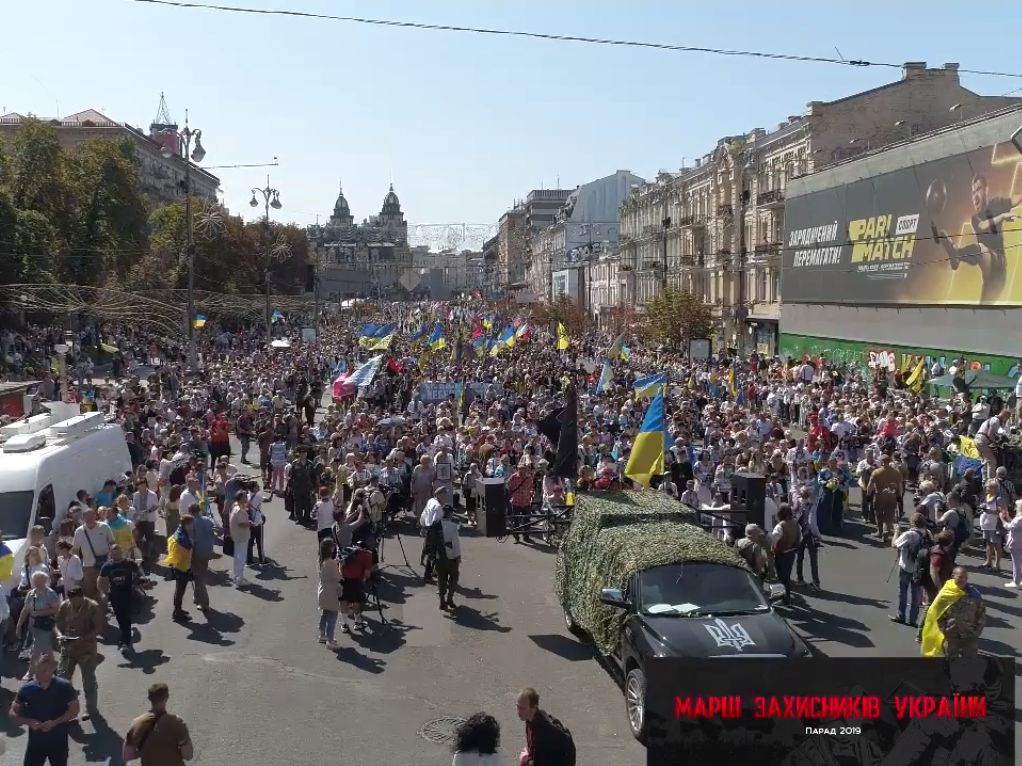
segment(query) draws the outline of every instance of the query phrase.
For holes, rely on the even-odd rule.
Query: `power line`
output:
[[[743,50],[594,37],[513,30],[424,23],[396,20],[334,15],[292,10],[264,9],[170,0],[130,0],[135,2],[189,9],[195,9],[268,16],[285,16],[310,19],[327,20],[374,26],[402,28],[429,31],[440,31],[535,39],[558,42],[570,42],[606,46],[639,48],[673,52],[703,53],[731,57],[745,57],[797,62],[828,64],[852,67],[883,67],[900,69],[902,64],[786,53]],[[1022,78],[1022,73],[961,69],[959,73],[1015,78]]]

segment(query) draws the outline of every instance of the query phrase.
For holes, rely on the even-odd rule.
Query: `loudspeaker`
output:
[[[744,510],[745,524],[755,524],[763,528],[765,523],[765,475],[747,472],[737,472],[731,477],[732,489],[731,499],[734,510]],[[744,526],[740,531],[738,537],[744,537]]]
[[[477,510],[477,528],[480,534],[485,537],[492,537],[503,536],[507,534],[507,527],[506,522],[508,509],[507,492],[503,478],[485,478],[478,481],[475,490],[479,498],[480,504]]]

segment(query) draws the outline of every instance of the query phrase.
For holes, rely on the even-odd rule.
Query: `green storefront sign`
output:
[[[954,359],[964,356],[971,368],[986,370],[996,375],[1018,376],[1018,358],[969,353],[960,349],[933,349],[898,346],[889,344],[852,341],[781,333],[778,354],[792,358],[817,357],[857,366],[863,369],[878,365],[892,370],[897,369],[906,370],[921,357],[926,358],[927,366],[939,359],[946,370]]]

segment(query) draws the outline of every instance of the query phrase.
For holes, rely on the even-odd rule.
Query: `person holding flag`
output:
[[[557,349],[560,351],[568,350],[570,346],[570,338],[566,329],[563,323],[559,321],[557,324]]]
[[[656,394],[647,410],[638,433],[635,438],[624,473],[626,477],[646,488],[650,487],[652,478],[664,475],[666,438],[664,411],[664,394],[662,390]]]

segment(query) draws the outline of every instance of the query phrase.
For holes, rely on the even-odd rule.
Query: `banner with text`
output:
[[[952,660],[925,658],[817,658],[651,659],[646,662],[647,765],[676,766],[683,764],[775,764],[779,766],[808,766],[812,764],[979,764],[1014,764],[1015,704],[1014,658],[982,656]]]
[[[1022,206],[1022,153],[1008,141],[786,200],[783,262],[783,294],[785,303],[909,304],[924,305],[1022,305]]]

